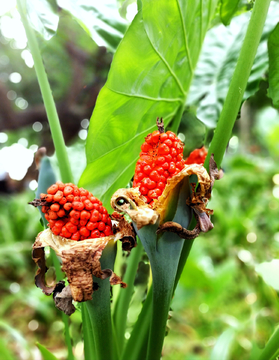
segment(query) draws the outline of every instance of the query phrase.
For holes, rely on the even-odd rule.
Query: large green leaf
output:
[[[268,40],[268,45],[269,65],[269,95],[271,98],[275,107],[279,107],[279,23],[271,33]]]
[[[173,120],[177,129],[183,110],[187,94],[201,47],[211,16],[214,12],[216,1],[205,1],[201,3],[196,1],[158,1],[144,0],[142,4],[142,10],[137,14],[125,35],[115,54],[107,82],[100,93],[90,123],[86,147],[87,165],[79,184],[92,190],[96,196],[101,197],[105,206],[109,206],[110,197],[119,188],[125,186],[131,179],[144,137],[150,132],[155,130],[156,117],[163,117],[166,126]]]
[[[226,97],[231,80],[245,35],[250,15],[249,13],[245,13],[233,19],[228,27],[221,25],[216,26],[209,31],[206,37],[201,55],[187,101],[188,105],[196,105],[197,109],[197,117],[210,128],[215,128],[218,119]],[[259,82],[263,77],[268,68],[267,40],[268,36],[278,21],[279,4],[272,1],[268,14],[262,36],[254,62],[244,97],[246,99],[257,91]]]
[[[98,46],[106,46],[110,51],[115,51],[126,30],[128,24],[120,15],[118,11],[116,0],[104,0],[100,1],[84,0],[57,0],[57,4],[62,8],[70,12],[79,22],[91,36]]]
[[[30,25],[38,32],[44,37],[44,39],[48,40],[55,34],[58,27],[59,18],[58,13],[58,8],[55,0],[27,0],[26,3],[26,7],[27,15]]]

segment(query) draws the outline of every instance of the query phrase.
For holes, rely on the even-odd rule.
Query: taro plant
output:
[[[94,6],[85,1],[80,3],[57,1],[57,5],[69,11],[87,27],[98,44],[107,45],[111,50],[116,49],[107,82],[100,92],[90,123],[86,146],[87,165],[76,187],[73,183],[73,178],[56,110],[36,39],[31,24],[33,19],[31,1],[18,0],[17,4],[26,32],[49,121],[62,181],[51,187],[53,180],[48,181],[46,174],[52,172],[46,159],[42,161],[39,184],[43,184],[41,190],[41,199],[32,203],[41,206],[51,227],[41,233],[35,242],[33,256],[40,268],[35,281],[47,294],[54,293],[56,306],[68,314],[75,310],[71,299],[81,302],[85,360],[147,359],[154,360],[161,358],[171,301],[194,239],[201,231],[205,232],[213,228],[209,217],[212,211],[206,208],[214,181],[220,177],[219,169],[242,102],[269,8],[270,0],[255,0],[249,22],[217,124],[204,164],[185,164],[182,159],[180,141],[175,134],[183,132],[183,118],[187,113],[187,99],[207,31],[218,19],[216,15],[219,9],[223,23],[228,24],[237,9],[237,1],[186,1],[147,0],[137,1],[138,13],[124,34],[126,27],[122,20],[112,22],[100,32],[101,23],[105,18],[100,13],[102,6]],[[149,259],[151,268],[151,279],[143,306],[129,338],[125,338],[126,321],[133,290],[134,278],[144,249]],[[50,289],[44,282],[45,267],[43,249],[48,244],[61,257],[70,287],[60,282]],[[277,62],[278,27],[276,27],[270,41],[270,95],[277,102]],[[130,251],[123,282],[113,271],[116,251],[115,241],[122,239],[123,248]],[[56,5],[43,2],[45,11],[55,15],[48,21],[41,15],[37,24],[43,24],[43,32],[49,36],[57,27],[58,16],[53,9]],[[278,351],[278,330],[262,352],[261,359],[274,359]],[[117,298],[112,295],[112,307],[110,286],[114,282],[128,288],[119,290]],[[111,216],[118,223],[113,232],[104,206],[109,211],[111,205],[115,211]],[[99,221],[97,237],[95,228],[85,227],[89,215]],[[73,358],[66,317],[64,317],[69,359]],[[45,348],[41,348],[45,358],[52,358]],[[59,263],[53,251],[53,258],[60,272]],[[133,188],[129,185],[136,169]],[[137,247],[134,238],[134,229],[138,237]],[[84,225],[75,224],[76,220],[85,221]],[[156,130],[156,118],[162,118],[164,123],[158,121]],[[72,201],[65,197],[75,193]],[[164,169],[165,159],[171,156]],[[96,219],[103,214],[106,220]],[[68,210],[63,206],[70,202]],[[109,35],[116,32],[116,38]],[[61,204],[64,210],[59,214]],[[65,214],[65,210],[74,212]],[[185,143],[188,136],[185,132]]]

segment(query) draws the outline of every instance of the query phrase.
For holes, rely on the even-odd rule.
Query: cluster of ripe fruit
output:
[[[162,193],[167,183],[167,180],[182,170],[184,166],[183,153],[183,144],[179,138],[172,132],[168,131],[165,133],[160,133],[159,131],[155,131],[146,137],[144,142],[141,147],[140,159],[137,161],[133,183],[133,187],[139,187],[141,194],[145,196],[147,203],[151,204],[153,200],[158,198]]]
[[[205,148],[194,150],[186,160],[183,160],[183,144],[179,138],[171,131],[163,132],[155,131],[146,137],[144,142],[141,147],[140,159],[137,161],[133,183],[133,187],[139,187],[140,194],[144,195],[148,204],[152,205],[154,200],[158,198],[162,193],[169,179],[181,171],[185,164],[191,164],[196,163],[202,165],[207,154]]]
[[[102,202],[95,198],[91,193],[84,189],[78,187],[71,183],[64,184],[59,181],[49,187],[46,194],[40,194],[41,202],[44,203],[42,210],[51,230],[55,235],[59,235],[66,238],[78,241],[90,238],[96,238],[108,236],[113,234],[111,220],[107,210],[102,206]]]

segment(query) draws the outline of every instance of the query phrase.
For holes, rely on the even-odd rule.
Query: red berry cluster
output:
[[[76,241],[91,238],[96,238],[108,236],[113,234],[111,220],[106,209],[102,206],[102,202],[95,198],[92,194],[83,188],[79,188],[71,183],[64,184],[59,181],[47,189],[47,194],[40,194],[41,202],[43,202],[42,211],[45,215],[46,220],[49,222],[49,227],[54,234]]]
[[[206,157],[207,155],[207,151],[204,146],[203,148],[196,149],[190,153],[189,157],[185,160],[185,164],[189,165],[194,164],[202,164],[203,166]]]
[[[141,194],[145,196],[148,203],[152,205],[152,201],[161,195],[169,179],[182,170],[184,166],[183,153],[183,144],[177,136],[173,132],[169,131],[165,132],[155,131],[146,137],[144,142],[141,147],[140,159],[137,161],[133,183],[133,187],[139,187]]]

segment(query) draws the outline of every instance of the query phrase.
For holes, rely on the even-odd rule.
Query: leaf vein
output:
[[[186,53],[188,60],[189,68],[191,72],[192,75],[193,73],[193,68],[190,56],[189,50],[187,37],[186,33],[186,29],[185,24],[183,20],[182,12],[181,7],[179,1],[180,0],[176,0],[179,13],[183,30],[185,46]]]
[[[140,98],[152,101],[156,101],[173,102],[182,102],[182,98],[171,98],[173,99],[167,98],[154,98],[152,97],[139,94],[131,94],[119,91],[111,88],[106,85],[107,88],[111,91],[117,94],[123,95],[124,96],[131,97]]]

